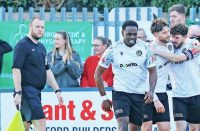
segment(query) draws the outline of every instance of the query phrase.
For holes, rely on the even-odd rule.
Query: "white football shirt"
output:
[[[108,68],[111,63],[112,63],[112,68],[114,75],[114,80],[113,89],[116,91],[121,91],[129,93],[142,94],[149,90],[149,83],[147,79],[147,74],[148,70],[147,69],[152,67],[155,66],[155,61],[152,53],[149,48],[148,44],[138,39],[135,45],[131,47],[126,46],[122,41],[118,41],[118,42],[114,44],[114,46],[107,49],[104,53],[99,62],[99,65],[103,67]]]
[[[166,92],[166,86],[168,83],[168,78],[170,70],[170,67],[171,61],[170,61],[165,58],[158,55],[155,55],[156,61],[157,78],[157,83],[155,89],[155,93],[162,93]],[[166,44],[168,45],[164,46],[157,44],[154,40],[151,44],[151,46],[152,46],[157,50],[162,51],[166,51],[170,53],[174,52],[173,51],[173,45],[172,43],[168,43]]]
[[[188,61],[178,62],[173,62],[172,66],[172,70],[175,77],[176,87],[173,91],[173,96],[176,97],[189,97],[193,96],[198,95],[200,94],[200,55],[198,55],[194,57],[194,59]],[[193,40],[189,39],[187,39],[184,45],[179,49],[175,50],[175,54],[180,54],[184,51],[192,48],[193,44],[192,45]]]

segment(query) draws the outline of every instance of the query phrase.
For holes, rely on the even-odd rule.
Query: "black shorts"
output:
[[[142,125],[143,112],[144,102],[144,94],[139,94],[129,93],[114,91],[112,93],[112,98],[113,106],[116,119],[117,118],[122,117],[129,116],[129,121],[134,124],[140,126]]]
[[[200,95],[196,95],[198,96],[186,97],[182,98],[178,97],[173,97],[173,109],[174,119],[175,121],[184,120],[190,123],[196,124],[200,124]]]
[[[25,86],[23,87],[22,88],[22,97],[21,112],[23,121],[30,121],[35,120],[44,119],[45,117],[42,107],[41,100],[41,91],[31,86]]]
[[[156,122],[170,122],[170,115],[169,108],[168,97],[167,93],[156,93],[159,99],[159,100],[163,105],[165,109],[165,112],[163,113],[157,113],[156,109],[154,105],[154,103],[146,104],[145,103],[144,110],[143,122],[152,121],[153,121],[153,124],[156,124]]]

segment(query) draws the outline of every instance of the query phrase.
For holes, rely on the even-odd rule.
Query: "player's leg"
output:
[[[165,112],[161,113],[156,112],[153,116],[154,120],[156,123],[159,131],[170,131],[170,117],[169,106],[168,97],[167,93],[157,93],[157,95],[159,99],[160,103],[161,102],[165,109]]]
[[[188,117],[189,127],[190,131],[200,131],[200,95],[196,95],[198,96],[194,96],[189,98],[188,111]]]
[[[128,131],[128,129],[129,117],[127,116],[123,117],[118,117],[117,120],[118,127],[118,131]]]
[[[170,122],[157,122],[157,126],[159,131],[170,131]]]
[[[127,93],[123,92],[113,91],[112,94],[112,99],[113,105],[115,116],[117,120],[118,127],[118,131],[128,131],[129,116],[130,114],[130,107],[129,100],[127,96]]]
[[[129,129],[131,131],[140,131],[141,129],[142,122],[143,118],[144,110],[144,95],[142,94],[137,94],[131,93],[133,94],[129,94],[129,98],[131,103],[130,111],[130,115],[129,120],[130,118]]]
[[[30,125],[31,127],[31,122],[24,122],[25,131],[29,131]]]
[[[200,124],[191,124],[190,122],[189,126],[189,130],[192,131],[200,131]]]
[[[35,131],[45,131],[46,129],[46,119],[41,119],[39,120],[34,120],[32,121]]]
[[[174,97],[173,100],[173,109],[174,119],[176,126],[176,131],[186,131],[187,126],[187,122],[186,121],[188,116],[187,113],[188,111],[186,102],[187,104],[188,100],[187,98],[180,98]]]
[[[145,104],[144,107],[144,112],[143,119],[142,128],[141,126],[142,131],[152,131],[153,119],[154,108],[154,104],[152,103],[148,104]]]
[[[141,131],[141,126],[136,125],[132,123],[129,123],[129,131]]]

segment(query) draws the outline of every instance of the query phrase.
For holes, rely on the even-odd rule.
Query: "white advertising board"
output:
[[[102,110],[101,107],[101,103],[102,101],[98,91],[68,91],[66,92],[62,92],[62,94],[64,98],[64,104],[62,105],[58,105],[58,102],[54,92],[42,92],[42,100],[43,108],[47,121],[47,126],[46,131],[117,131],[117,125],[115,117],[113,112],[108,113]],[[10,122],[16,111],[15,105],[14,105],[13,101],[12,92],[1,92],[1,127],[1,131],[4,131],[8,124]],[[172,129],[171,127],[171,131],[174,131],[175,127],[174,128],[174,123],[171,123]],[[110,99],[111,99],[111,91],[107,91],[107,93]],[[158,130],[157,129],[154,125],[153,131],[154,131]],[[171,102],[170,100],[170,104],[171,106]]]

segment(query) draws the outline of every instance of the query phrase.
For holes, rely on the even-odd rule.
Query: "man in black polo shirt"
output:
[[[51,71],[48,67],[46,59],[46,49],[38,40],[43,37],[44,31],[45,22],[38,17],[34,17],[29,26],[29,34],[18,42],[14,49],[13,66],[12,65],[13,71],[13,75],[15,90],[14,96],[14,100],[15,104],[19,106],[25,126],[27,131],[32,122],[36,131],[46,131],[46,121],[42,107],[41,100],[41,90],[44,88],[46,81],[52,86],[56,94],[59,101],[59,104],[63,104],[63,99],[61,95],[61,92],[59,88]]]

